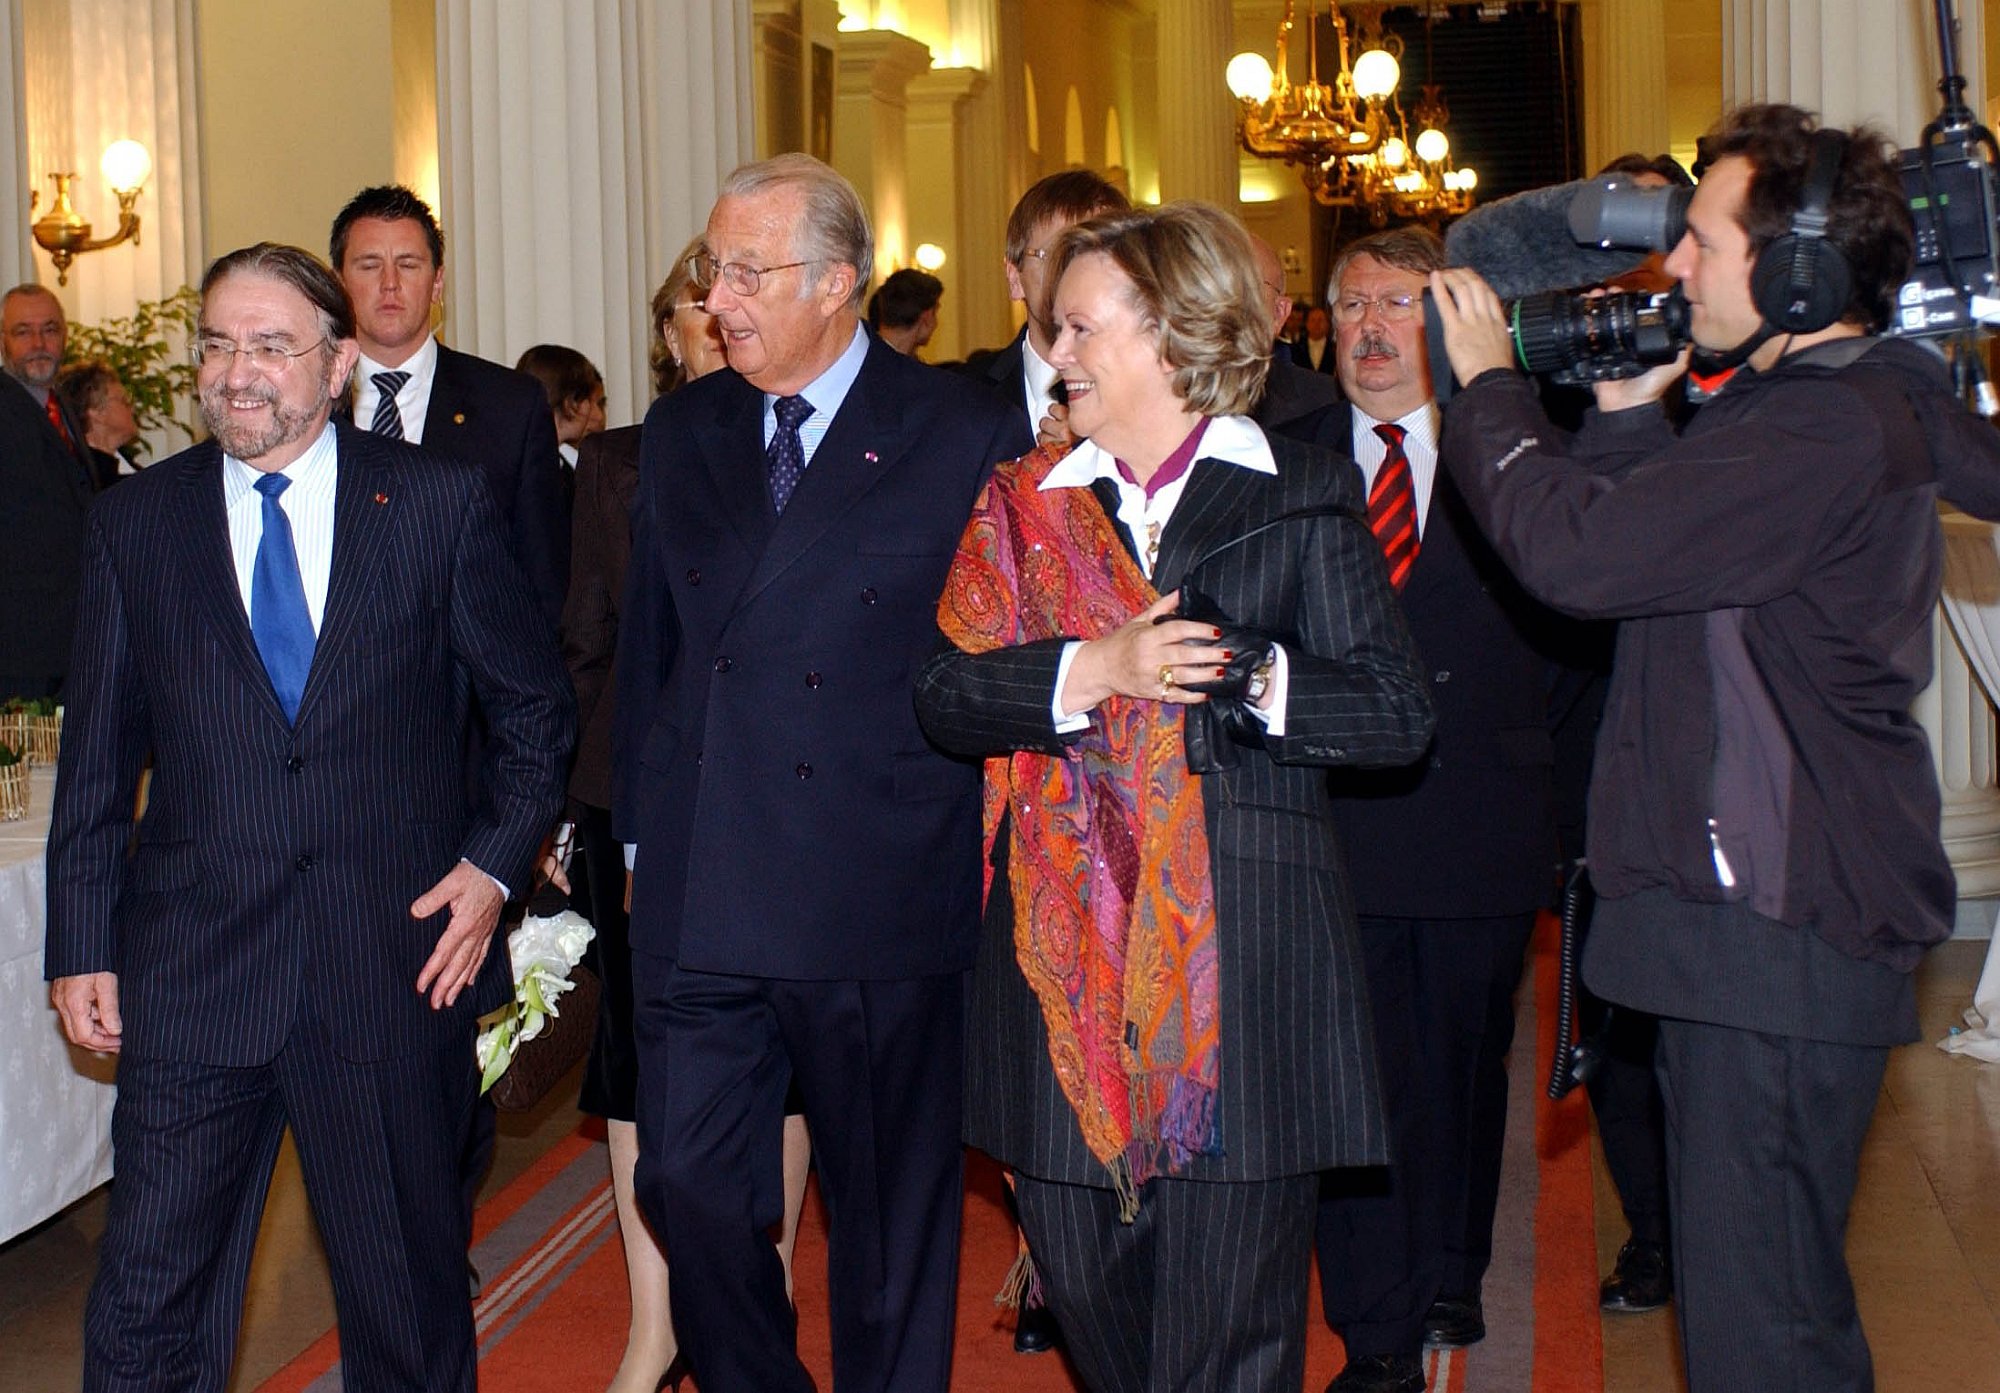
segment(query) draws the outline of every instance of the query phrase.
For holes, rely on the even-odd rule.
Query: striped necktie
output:
[[[371,379],[379,394],[370,429],[373,433],[396,439],[405,439],[405,434],[401,415],[396,398],[397,394],[412,376],[406,371],[386,371],[372,374]]]
[[[1415,496],[1410,463],[1403,447],[1405,428],[1395,424],[1379,424],[1373,428],[1388,448],[1386,455],[1378,470],[1368,498],[1368,523],[1381,545],[1393,587],[1400,591],[1407,581],[1419,549]]]

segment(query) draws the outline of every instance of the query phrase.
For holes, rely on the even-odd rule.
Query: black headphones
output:
[[[1766,323],[1782,333],[1812,333],[1836,323],[1847,306],[1852,287],[1852,271],[1842,251],[1826,238],[1829,210],[1849,138],[1843,130],[1822,128],[1813,132],[1811,160],[1799,206],[1788,233],[1773,240],[1761,250],[1752,269],[1751,284],[1754,301]]]

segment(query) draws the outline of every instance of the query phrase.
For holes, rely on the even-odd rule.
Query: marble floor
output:
[[[1895,1054],[1866,1152],[1849,1247],[1881,1393],[1910,1393],[1937,1388],[2000,1389],[2000,1067],[1946,1055],[1930,1044],[1956,1022],[1979,972],[1985,944],[1955,941],[1933,953],[1919,973],[1919,1002],[1926,1039]],[[0,1249],[0,1389],[10,1393],[60,1393],[79,1384],[82,1309],[105,1209],[102,1191]],[[296,1166],[288,1147],[274,1181],[249,1295],[234,1389],[250,1390],[317,1338],[332,1322],[331,1296]],[[1678,1393],[1682,1388],[1670,1311],[1604,1318],[1606,1393]],[[505,1117],[489,1190],[501,1187],[575,1126],[574,1088],[558,1089],[539,1112]],[[1600,1159],[1597,1169],[1600,1263],[1607,1270],[1624,1235]],[[1526,1390],[1473,1390],[1477,1393],[1530,1393]]]

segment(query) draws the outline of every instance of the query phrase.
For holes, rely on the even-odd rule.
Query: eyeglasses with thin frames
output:
[[[815,264],[811,259],[758,268],[742,262],[720,262],[710,253],[696,253],[689,260],[690,271],[700,285],[711,287],[719,282],[726,285],[733,293],[746,298],[754,297],[760,291],[763,277],[785,270]]]
[[[1334,302],[1332,309],[1337,322],[1348,325],[1359,323],[1372,307],[1384,321],[1393,323],[1405,322],[1412,318],[1420,305],[1420,295],[1401,293],[1378,297],[1344,296]]]
[[[248,357],[253,367],[266,374],[282,371],[291,361],[312,353],[328,341],[323,336],[300,350],[290,350],[275,342],[262,341],[243,346],[218,336],[203,336],[191,341],[191,352],[194,363],[199,368],[213,361],[227,371],[238,354]]]

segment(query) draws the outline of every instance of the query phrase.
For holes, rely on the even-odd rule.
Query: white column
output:
[[[1651,156],[1666,151],[1670,143],[1665,0],[1581,0],[1585,170],[1594,171],[1625,152],[1639,151]]]
[[[563,342],[590,357],[605,375],[612,421],[637,420],[649,398],[647,302],[683,243],[702,227],[723,175],[751,155],[751,23],[748,6],[722,0],[665,7],[643,0],[575,0],[556,6],[527,0],[438,0],[440,213],[447,235],[446,338],[461,349],[510,364],[534,342]]]
[[[989,85],[985,75],[973,67],[935,68],[914,78],[908,87],[907,163],[925,181],[921,198],[911,199],[908,235],[910,249],[929,241],[946,251],[948,260],[939,274],[946,287],[937,330],[927,354],[933,362],[961,358],[971,349],[1002,341],[982,323],[970,330],[982,305],[995,299],[991,287],[999,279],[1006,209],[999,201],[998,160],[986,158],[972,114]]]
[[[894,31],[866,30],[838,34],[832,164],[855,184],[868,210],[875,237],[878,271],[908,263],[911,244],[907,224],[907,142],[908,88],[911,80],[931,67],[928,47]]]
[[[1912,714],[1928,735],[1942,796],[1942,832],[1961,898],[2000,896],[2000,761],[1995,761],[2000,744],[1995,712],[1942,611],[1933,617],[1934,680],[1913,705]],[[1947,545],[1991,549],[1993,526],[1954,511],[1946,511],[1943,520]]]
[[[1235,104],[1225,84],[1225,70],[1232,53],[1232,18],[1230,6],[1217,0],[1158,0],[1157,59],[1159,193],[1163,200],[1197,198],[1234,212],[1238,194],[1236,145],[1234,130]]]
[[[1932,3],[1887,3],[1883,0],[1723,0],[1723,93],[1725,105],[1771,101],[1791,102],[1819,112],[1829,124],[1848,126],[1864,121],[1880,126],[1893,141],[1909,146],[1938,111],[1940,69]],[[1974,0],[1957,0],[1959,66],[1968,79],[1967,100],[1976,113],[1983,108],[1982,5]]]

